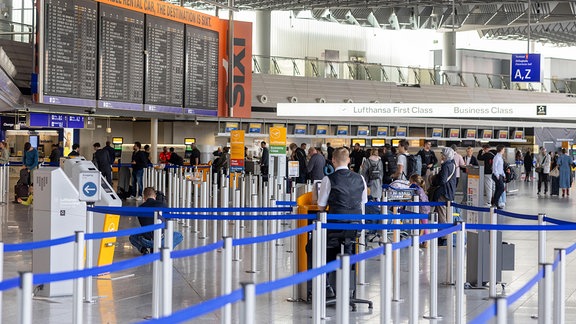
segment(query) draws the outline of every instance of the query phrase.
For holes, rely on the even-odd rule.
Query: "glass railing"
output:
[[[29,43],[33,43],[33,26],[4,20],[0,20],[0,39],[5,39],[20,42]]]
[[[294,58],[274,56],[270,57],[253,55],[253,73],[318,78],[354,80],[367,80],[381,82],[390,82],[409,86],[430,85],[437,85],[496,89],[534,91],[541,92],[576,93],[576,80],[566,79],[545,79],[541,82],[527,83],[514,83],[510,81],[510,75],[455,71],[444,71],[438,68],[429,68],[396,66],[362,62],[346,61],[329,61],[316,58]]]

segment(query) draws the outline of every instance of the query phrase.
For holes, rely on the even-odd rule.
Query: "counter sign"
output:
[[[84,172],[79,175],[79,200],[89,202],[95,202],[100,200],[100,172]]]
[[[511,82],[540,82],[540,64],[541,58],[540,54],[512,54],[511,67]]]

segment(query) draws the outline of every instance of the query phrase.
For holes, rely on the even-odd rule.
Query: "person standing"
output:
[[[313,182],[317,180],[322,180],[324,176],[324,167],[326,164],[326,160],[321,153],[319,153],[317,149],[313,147],[311,147],[308,152],[309,159],[307,165],[307,178]]]
[[[8,147],[8,144],[4,141],[0,141],[0,150],[1,148],[0,157],[0,165],[7,165],[9,162],[10,155],[10,151]]]
[[[146,155],[144,151],[142,151],[142,147],[140,142],[137,141],[134,143],[131,163],[132,165],[132,183],[131,194],[130,199],[142,200],[143,184],[143,174],[144,170],[147,166],[147,160]]]
[[[547,153],[545,147],[540,147],[540,154],[537,155],[536,172],[538,173],[538,177],[537,194],[540,195],[541,193],[541,188],[542,182],[544,185],[544,194],[547,194],[548,190],[548,177],[550,172],[551,162],[551,157]]]
[[[34,171],[38,166],[38,151],[28,142],[27,141],[24,145],[24,153],[22,161],[23,165],[23,167],[22,168],[27,170],[29,174],[29,179],[28,184],[32,184],[34,179],[33,178]]]
[[[466,150],[466,156],[464,157],[464,161],[467,167],[469,165],[475,166],[478,166],[479,164],[477,159],[473,154],[473,148],[470,146],[468,146]],[[463,168],[462,171],[466,172],[466,168]]]
[[[194,143],[190,146],[192,146],[192,149],[190,157],[190,163],[192,166],[196,166],[200,164],[200,158],[201,154],[195,143]]]
[[[397,168],[397,160],[395,155],[391,149],[392,147],[387,143],[382,150],[382,157],[383,165],[384,169],[383,180],[382,180],[384,184],[389,184],[393,182],[393,177],[396,172]]]
[[[104,150],[108,153],[110,162],[111,162],[111,165],[114,164],[116,157],[114,148],[111,146],[111,142],[110,141],[106,141],[106,146],[102,149]]]
[[[456,150],[457,150],[457,145],[452,143],[451,148],[453,149],[454,153],[454,160],[456,167],[456,185],[458,186],[460,175],[461,168],[465,168],[466,164],[463,158]]]
[[[484,162],[484,191],[486,199],[487,204],[490,205],[493,195],[494,182],[492,178],[492,166],[494,157],[494,153],[490,149],[490,145],[484,144],[478,155],[477,159]]]
[[[427,179],[435,165],[439,162],[433,150],[431,150],[432,143],[429,141],[425,141],[423,148],[416,154],[421,157],[422,163],[421,175],[426,182]]]
[[[532,175],[533,159],[534,158],[530,150],[531,149],[528,149],[524,156],[524,161],[525,177],[525,181],[529,183]]]
[[[334,148],[332,147],[330,142],[328,142],[327,144],[326,142],[327,150],[327,160],[331,162],[332,161],[333,151],[334,153]]]
[[[381,159],[378,154],[378,150],[372,149],[370,157],[363,162],[361,169],[361,173],[366,181],[368,181],[368,185],[370,189],[370,193],[368,198],[371,200],[380,200],[382,196],[382,184],[384,171],[384,167]]]
[[[97,168],[101,173],[109,184],[112,184],[112,171],[111,166],[110,157],[107,151],[101,148],[100,142],[97,142],[92,145],[95,151],[93,157],[93,162]]]
[[[74,144],[73,143],[72,148],[71,152],[68,155],[69,158],[71,158],[75,157],[80,156],[79,149],[80,148],[79,144]]]
[[[364,152],[361,148],[359,143],[355,143],[353,151],[350,154],[351,164],[354,172],[359,173],[360,169],[361,166],[365,157],[365,153]]]
[[[396,171],[393,177],[394,179],[408,181],[410,175],[407,175],[410,171],[407,164],[408,160],[407,158],[409,154],[408,151],[409,144],[407,140],[403,139],[399,141],[398,148],[397,160]]]
[[[562,190],[562,197],[569,196],[570,192],[571,182],[571,167],[573,163],[569,156],[568,156],[565,148],[562,148],[561,153],[558,159],[559,175],[559,186]]]
[[[269,150],[267,147],[267,143],[264,141],[261,142],[261,146],[262,152],[260,162],[260,171],[262,176],[262,180],[265,182],[269,181],[268,180],[269,168]]]
[[[160,164],[161,163],[165,164],[169,163],[170,157],[171,157],[171,153],[169,152],[167,147],[165,146],[164,145],[163,150],[159,155]]]
[[[60,165],[59,160],[60,160],[61,152],[58,144],[52,144],[52,148],[51,152],[49,156],[50,164],[50,166],[58,166]]]
[[[497,153],[493,159],[492,174],[492,178],[495,185],[495,189],[494,194],[491,201],[491,205],[499,209],[503,208],[499,203],[501,197],[504,192],[505,188],[505,184],[504,182],[505,178],[504,165],[503,153],[504,149],[504,145],[499,144],[496,149]]]
[[[306,152],[299,147],[295,143],[291,143],[289,147],[292,152],[291,155],[291,160],[294,161],[298,161],[299,163],[299,176],[296,180],[296,183],[305,183],[306,181],[307,169],[306,165],[307,163],[306,156]]]
[[[437,188],[434,193],[433,197],[429,197],[431,201],[442,202],[453,201],[455,196],[456,186],[456,167],[454,161],[454,151],[449,147],[444,147],[441,153],[441,158],[442,162],[439,173],[434,178],[432,186]],[[443,206],[437,206],[436,210],[438,214],[439,223],[452,223],[452,215],[447,215],[447,208],[444,204]]]

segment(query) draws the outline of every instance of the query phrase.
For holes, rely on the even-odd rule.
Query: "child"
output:
[[[414,188],[419,197],[419,202],[430,202],[427,195],[423,188],[425,183],[423,178],[417,174],[413,174],[409,180],[410,184],[410,188]],[[429,214],[431,210],[431,206],[420,206],[420,214]],[[426,224],[428,223],[428,219],[421,219],[421,223]],[[422,247],[427,247],[427,242],[424,242],[419,245]],[[427,230],[422,230],[420,235],[427,234]]]
[[[29,206],[32,205],[33,201],[33,184],[30,184],[29,189],[29,194],[27,199],[25,200],[19,197],[17,198],[17,202],[25,206]]]

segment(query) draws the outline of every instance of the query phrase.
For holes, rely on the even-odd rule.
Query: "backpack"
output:
[[[372,161],[368,159],[369,168],[368,169],[368,179],[371,180],[380,180],[382,179],[382,175],[379,168],[380,161]]]
[[[397,168],[397,163],[396,159],[394,155],[388,153],[383,156],[384,172],[385,176],[390,176],[394,174],[396,172]]]
[[[334,171],[334,168],[332,164],[331,164],[327,159],[324,167],[323,170],[325,176],[331,175]]]
[[[509,183],[512,181],[517,179],[517,175],[513,168],[511,168],[510,164],[506,163],[504,163],[504,167],[505,177],[504,181],[505,183]]]
[[[419,175],[421,174],[422,166],[422,160],[420,155],[406,155],[407,165],[407,172],[404,172],[406,178],[410,178],[413,174],[417,174]]]

